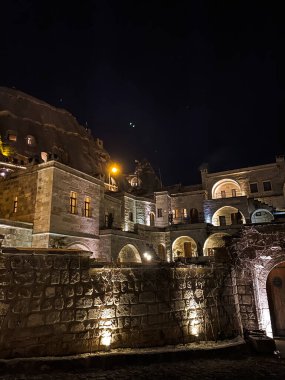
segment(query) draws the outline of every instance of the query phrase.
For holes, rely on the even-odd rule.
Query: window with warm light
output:
[[[88,196],[86,196],[84,200],[84,216],[87,217],[91,217],[91,198]]]
[[[29,134],[26,138],[26,141],[27,145],[32,146],[36,145],[35,144],[35,140],[34,136],[30,135]]]
[[[76,214],[77,212],[77,193],[73,191],[71,191],[70,194],[70,213],[72,214]]]
[[[14,199],[13,206],[13,213],[16,213],[18,208],[18,198],[17,195]]]
[[[16,142],[17,140],[17,135],[15,134],[8,134],[8,139],[9,141]]]
[[[176,208],[172,210],[173,216],[174,218],[178,218],[179,216],[179,209]]]

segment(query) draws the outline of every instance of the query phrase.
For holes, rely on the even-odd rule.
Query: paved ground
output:
[[[20,374],[0,376],[0,379],[11,380],[60,380],[64,379],[69,380],[83,380],[87,379],[114,380],[127,379],[131,380],[152,379],[166,380],[171,379],[183,380],[189,379],[222,380],[231,379],[235,380],[276,379],[284,379],[285,375],[285,360],[268,357],[251,357],[246,359],[236,360],[229,360],[223,359],[209,360],[205,359],[201,360],[186,360],[171,363],[167,362],[155,363],[146,365],[130,366],[122,368],[115,368],[111,370],[98,370],[92,369],[76,371],[53,372],[49,372],[38,374]]]
[[[275,355],[270,354],[263,356],[242,351],[234,352],[227,351],[221,355],[210,353],[201,357],[196,353],[195,358],[190,351],[186,354],[180,355],[174,354],[168,355],[164,353],[158,356],[150,355],[143,356],[143,361],[136,365],[127,364],[129,360],[125,357],[120,361],[112,361],[112,369],[107,369],[111,362],[107,360],[105,363],[105,369],[94,368],[95,364],[85,359],[74,366],[74,360],[65,362],[62,370],[58,364],[55,370],[45,362],[39,362],[33,369],[33,373],[30,372],[29,365],[23,363],[23,370],[16,374],[9,373],[0,375],[0,380],[85,380],[89,379],[108,380],[141,380],[145,379],[150,380],[197,380],[201,379],[210,380],[236,380],[285,379],[285,359],[279,358]],[[285,340],[281,341],[276,341],[278,350],[281,348],[283,357],[285,350]]]

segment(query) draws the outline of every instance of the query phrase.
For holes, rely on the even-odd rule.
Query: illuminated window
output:
[[[226,198],[226,194],[225,190],[222,190],[221,192],[221,196],[222,198]]]
[[[77,213],[77,193],[72,191],[70,193],[70,213],[75,214]]]
[[[264,191],[271,191],[272,189],[271,182],[269,181],[264,181],[263,183],[263,187]]]
[[[186,217],[187,219],[187,209],[183,208],[182,210],[181,208],[181,213],[185,219]]]
[[[162,208],[158,208],[157,211],[157,217],[162,217]]]
[[[17,140],[17,135],[15,134],[8,134],[8,140],[11,141],[16,142]]]
[[[177,209],[173,209],[172,214],[173,212],[173,217],[176,218],[180,217],[179,216],[179,209],[175,208]]]
[[[232,189],[232,197],[236,197],[237,195],[236,189]]]
[[[18,198],[16,197],[14,198],[13,207],[13,213],[16,213],[17,212],[18,204]]]
[[[32,146],[36,145],[35,144],[35,139],[32,135],[28,135],[26,138],[26,141],[27,145]]]
[[[253,193],[257,193],[258,191],[258,187],[257,183],[250,183],[250,192]]]
[[[132,221],[133,223],[133,212],[129,212],[129,221]]]
[[[86,196],[84,202],[84,216],[87,217],[91,217],[91,198],[88,196]]]

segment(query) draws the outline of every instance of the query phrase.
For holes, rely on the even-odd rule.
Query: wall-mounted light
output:
[[[152,259],[151,253],[150,255],[148,252],[146,252],[143,254],[144,258],[148,261],[151,261]]]

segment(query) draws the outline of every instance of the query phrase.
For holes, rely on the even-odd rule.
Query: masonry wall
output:
[[[9,247],[31,247],[32,239],[32,224],[28,223],[19,222],[15,222],[9,221],[8,225],[4,224],[8,221],[0,219],[0,235],[4,235],[4,238],[2,242],[2,246]]]
[[[29,169],[24,172],[10,175],[11,177],[0,181],[0,190],[1,194],[0,201],[0,218],[9,220],[27,222],[32,223],[34,219],[36,197],[37,173],[33,169]],[[15,196],[18,201],[17,207],[17,211],[13,212]]]
[[[3,358],[54,355],[64,355],[96,351],[105,349],[103,344],[109,337],[112,347],[141,347],[180,343],[206,339],[213,340],[219,338],[236,336],[240,331],[236,313],[237,309],[235,291],[230,277],[225,276],[225,267],[214,270],[207,268],[172,268],[168,267],[114,268],[110,269],[98,268],[90,269],[89,258],[82,253],[38,254],[5,254],[0,255],[0,320],[1,324],[0,347],[0,354]]]
[[[190,193],[185,193],[175,194],[171,196],[171,210],[178,209],[178,218],[172,220],[175,223],[180,223],[184,221],[184,218],[181,211],[183,209],[187,209],[187,219],[189,223],[191,223],[190,214],[190,209],[197,209],[198,213],[199,221],[202,222],[204,221],[203,207],[203,203],[205,199],[205,191],[194,191]]]

